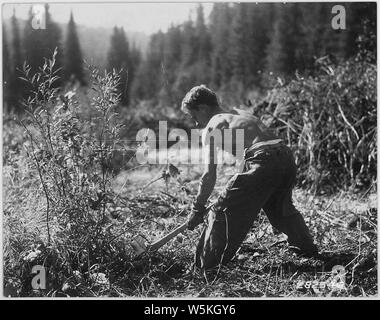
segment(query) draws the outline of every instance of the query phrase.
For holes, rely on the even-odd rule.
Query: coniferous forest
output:
[[[109,39],[104,39],[104,46],[108,48],[102,65],[96,65],[101,69],[113,70],[122,70],[122,80],[119,88],[122,95],[121,104],[134,106],[141,101],[153,101],[152,107],[167,106],[177,106],[189,88],[197,84],[203,83],[218,91],[226,104],[238,104],[245,100],[259,96],[271,86],[271,78],[281,77],[285,80],[290,78],[297,72],[302,75],[314,73],[316,59],[327,56],[335,62],[345,60],[357,54],[359,49],[364,47],[376,56],[376,12],[374,3],[347,3],[345,7],[347,16],[346,30],[334,30],[331,26],[331,3],[314,3],[310,4],[296,3],[281,4],[265,3],[258,4],[246,3],[239,4],[223,3],[215,3],[209,16],[205,17],[202,6],[198,7],[194,20],[190,20],[178,25],[173,25],[165,32],[160,31],[151,35],[147,46],[139,48],[127,37],[124,29],[115,26]],[[20,71],[25,60],[30,66],[32,71],[37,70],[48,56],[57,48],[56,67],[60,68],[58,85],[63,86],[77,81],[83,87],[89,75],[83,62],[84,56],[76,29],[73,13],[67,25],[57,25],[46,6],[46,30],[35,30],[30,27],[34,13],[30,12],[29,22],[19,21],[15,12],[9,24],[3,26],[4,41],[3,52],[4,59],[5,101],[7,108],[23,112],[17,100],[25,95],[19,83]]]
[[[117,25],[117,13],[108,13],[109,3],[85,4],[72,8],[66,22],[57,22],[59,12],[51,5],[43,5],[43,28],[33,6],[24,3],[24,17],[15,9],[2,19],[3,135],[3,253],[4,295],[12,297],[323,297],[378,297],[377,148],[377,2],[254,3],[201,3],[195,7],[188,18],[148,34],[134,29],[132,24]],[[283,141],[280,149],[265,149],[256,167],[274,163],[274,155],[286,150],[290,170],[268,170],[281,179],[296,167],[296,177],[284,183],[259,175],[239,180],[247,171],[237,172],[237,166],[222,162],[211,175],[201,164],[182,160],[202,152],[199,136],[186,141],[181,152],[169,157],[182,136],[190,136],[196,127],[195,119],[181,111],[181,102],[190,89],[202,84],[214,91],[221,108],[213,116],[229,112],[245,116],[261,130],[273,133]],[[194,254],[198,243],[214,235],[214,229],[201,237],[201,227],[189,228],[187,217],[204,209],[204,220],[198,220],[204,230],[213,225],[224,231],[215,242],[226,242],[216,270],[194,269]],[[229,219],[245,219],[255,217],[243,241],[228,263],[222,261],[229,244]],[[223,217],[214,205],[223,193],[243,190],[246,197],[231,216],[227,206]],[[302,216],[318,251],[306,256],[289,238],[303,245],[295,229],[305,234]],[[112,22],[108,27],[79,24],[79,16],[95,14],[99,8]],[[207,179],[213,190],[204,207],[196,206],[199,192]],[[263,209],[252,210],[249,202],[262,193]],[[117,3],[118,7],[129,21],[128,3]],[[270,194],[261,191],[261,183],[269,189],[274,182],[280,186]],[[166,236],[178,227],[182,232],[169,240]],[[155,314],[148,307],[144,314]],[[167,14],[175,19],[174,11]],[[243,187],[233,188],[241,182]]]

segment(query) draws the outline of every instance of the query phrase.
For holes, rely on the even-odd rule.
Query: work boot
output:
[[[316,256],[318,253],[318,247],[314,244],[313,239],[309,231],[308,227],[307,227],[301,214],[294,214],[294,215],[287,217],[286,229],[286,233],[288,238],[289,249],[295,252],[304,256],[309,257]]]

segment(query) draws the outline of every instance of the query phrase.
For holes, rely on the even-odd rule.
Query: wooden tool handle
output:
[[[149,250],[153,250],[152,251],[156,250],[165,244],[173,238],[187,229],[187,222],[186,222],[180,226],[172,231],[168,234],[162,238],[155,242],[150,245]]]
[[[168,234],[162,238],[153,243],[149,246],[149,250],[152,251],[156,250],[158,249],[169,241],[173,238],[187,229],[188,223],[189,222],[185,222],[177,228],[172,231]],[[213,206],[215,202],[206,207],[206,212]]]

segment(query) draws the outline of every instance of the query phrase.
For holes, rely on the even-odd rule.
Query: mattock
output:
[[[162,238],[149,245],[146,245],[145,242],[146,240],[140,235],[138,235],[132,240],[131,245],[135,252],[137,256],[139,256],[145,252],[152,252],[157,250],[172,239],[173,238],[187,229],[187,222],[185,222],[185,223],[181,225]]]
[[[137,257],[146,252],[152,252],[157,250],[168,242],[179,234],[183,233],[187,228],[187,222],[186,222],[181,225],[160,239],[152,243],[153,244],[146,245],[146,240],[141,234],[134,237],[130,244],[135,252]],[[214,203],[212,203],[205,209],[207,213]]]

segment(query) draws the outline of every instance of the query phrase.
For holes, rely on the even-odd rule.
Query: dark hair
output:
[[[215,93],[204,85],[198,85],[200,86],[193,87],[185,96],[182,102],[181,109],[184,111],[191,109],[197,108],[200,104],[203,104],[214,107],[218,107],[219,105],[217,98]]]

